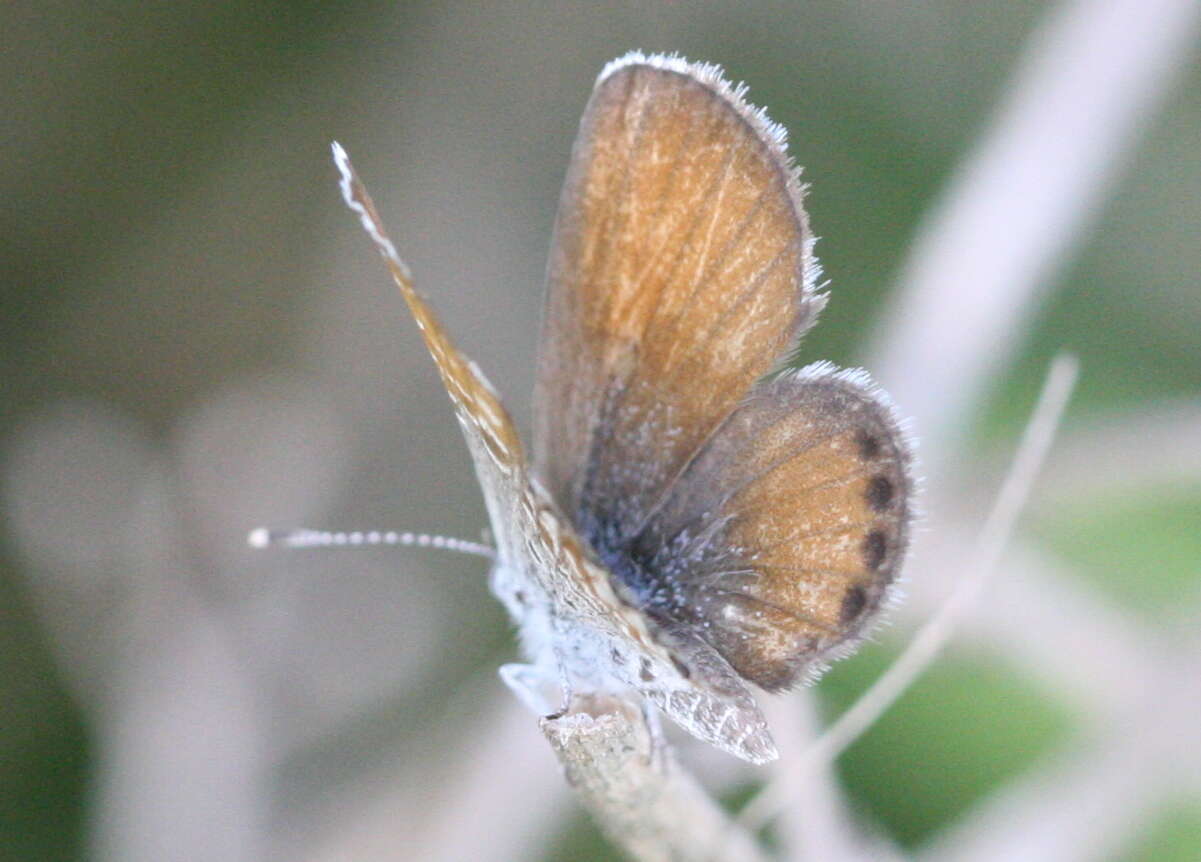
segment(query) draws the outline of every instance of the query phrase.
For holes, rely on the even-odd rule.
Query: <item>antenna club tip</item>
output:
[[[247,541],[249,546],[256,549],[266,549],[271,543],[270,531],[266,528],[260,527],[250,531],[247,536]]]

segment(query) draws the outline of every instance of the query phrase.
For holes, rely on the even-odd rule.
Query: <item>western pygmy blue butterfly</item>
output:
[[[342,148],[334,146],[344,194],[381,250],[436,362],[474,461],[497,545],[490,586],[516,621],[529,664],[502,668],[502,676],[531,706],[548,712],[548,682],[570,692],[638,692],[694,736],[754,763],[772,760],[777,751],[747,683],[776,692],[819,674],[830,660],[850,652],[885,603],[906,549],[912,490],[907,447],[886,399],[861,370],[841,371],[826,363],[789,368],[800,338],[824,306],[798,174],[785,152],[785,133],[723,78],[720,69],[671,57],[629,54],[604,68],[585,109],[560,202],[551,251],[534,408],[534,439],[528,459],[511,419],[481,371],[458,351],[417,292]]]

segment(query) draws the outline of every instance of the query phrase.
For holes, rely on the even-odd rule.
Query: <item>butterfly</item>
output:
[[[550,691],[609,693],[640,696],[693,736],[753,763],[769,762],[778,754],[751,686],[775,693],[816,677],[830,661],[850,652],[889,601],[906,550],[913,497],[909,446],[886,396],[860,370],[839,370],[824,361],[797,369],[793,363],[799,342],[825,304],[798,172],[785,152],[785,132],[724,79],[719,67],[632,52],[603,69],[585,109],[559,204],[549,260],[529,455],[496,391],[476,365],[458,350],[419,293],[344,151],[334,144],[343,195],[381,251],[434,359],[471,454],[496,542],[490,586],[515,621],[528,663],[503,666],[501,676],[531,707],[549,713]]]

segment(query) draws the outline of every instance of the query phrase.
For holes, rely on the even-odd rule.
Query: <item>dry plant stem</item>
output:
[[[1025,860],[1032,862],[1070,862],[1117,857],[1128,850],[1134,835],[1157,815],[1150,813],[1167,799],[1201,789],[1201,760],[1194,747],[1180,742],[1195,737],[1196,716],[1201,713],[1201,655],[1194,635],[1186,646],[1163,618],[1156,618],[1154,629],[1140,627],[1087,588],[1087,581],[1077,573],[1059,571],[1051,561],[1042,561],[1028,548],[1013,577],[1007,576],[978,608],[981,624],[972,630],[991,629],[1012,647],[1012,631],[1029,633],[1031,642],[1022,641],[1018,660],[1048,674],[1043,686],[1065,702],[1088,705],[1076,713],[1088,717],[1088,727],[1070,750],[1034,766],[933,841],[925,855],[931,862]],[[1183,604],[1193,612],[1179,620],[1195,629],[1196,604]],[[1046,585],[1061,589],[1048,595]]]
[[[966,568],[967,573],[936,614],[923,626],[899,658],[847,712],[840,716],[801,758],[803,768],[791,770],[748,805],[740,819],[754,827],[775,815],[790,796],[786,783],[806,779],[815,764],[830,763],[880,717],[929,665],[949,641],[962,619],[974,604],[997,565],[1052,442],[1079,372],[1076,359],[1062,354],[1053,361],[1036,408],[1026,428],[1013,463],[979,536],[973,559]]]
[[[591,698],[586,711],[574,712],[557,719],[543,719],[542,729],[563,766],[568,781],[610,840],[633,858],[653,862],[660,860],[708,862],[715,858],[715,848],[721,847],[720,859],[735,862],[759,862],[767,858],[748,834],[736,827],[691,775],[681,770],[670,750],[653,751],[651,738],[638,708],[625,700]]]
[[[1090,860],[1116,858],[1132,833],[1146,820],[1146,809],[1162,791],[1162,772],[1143,746],[1113,746],[1101,738],[1061,755],[1018,780],[991,799],[989,805],[938,837],[926,851],[924,862],[1002,862],[1019,859],[1025,862],[1086,862]],[[1024,824],[1019,830],[1013,824]]]
[[[858,702],[832,725],[810,751],[809,757],[824,761],[832,760],[856,739],[909,687],[950,639],[959,621],[978,598],[989,577],[994,572],[1051,444],[1077,378],[1078,366],[1075,358],[1061,354],[1053,362],[1035,411],[1025,431],[1015,459],[981,532],[975,558],[968,567],[968,573],[935,616],[923,627],[901,656]]]
[[[1032,39],[990,124],[921,229],[901,275],[899,296],[884,321],[871,367],[896,400],[914,419],[923,440],[923,467],[933,487],[940,488],[952,442],[988,380],[1006,361],[1014,330],[1029,316],[1050,276],[1086,225],[1120,167],[1122,155],[1142,133],[1146,119],[1164,98],[1194,49],[1199,7],[1193,0],[1070,0],[1052,11]],[[791,759],[785,750],[778,775],[807,775],[802,756]],[[744,815],[761,816],[782,804],[760,797]],[[928,336],[933,330],[946,335],[935,343]]]
[[[1077,427],[1073,435],[1063,440],[1055,461],[1049,468],[1046,479],[1052,494],[1041,503],[1055,505],[1070,501],[1086,500],[1128,492],[1133,489],[1201,483],[1201,448],[1196,444],[1201,435],[1201,399],[1192,398],[1148,403],[1133,409],[1127,406],[1093,417],[1089,424]],[[1107,468],[1100,472],[1095,466],[1104,462]]]
[[[933,482],[950,444],[990,378],[1006,364],[1019,340],[1013,337],[1032,312],[1059,265],[1088,224],[1118,174],[1124,156],[1148,126],[1148,120],[1194,54],[1201,5],[1192,0],[1072,0],[1054,9],[1035,33],[990,124],[919,231],[901,277],[898,296],[885,321],[871,367],[894,398],[915,419],[922,438],[924,467]]]
[[[780,857],[795,862],[851,862],[870,859],[877,862],[895,858],[893,850],[871,839],[859,829],[830,764],[816,765],[803,781],[790,784],[789,803],[781,812],[774,829],[774,837],[780,849]],[[772,765],[772,775],[782,775],[793,768],[821,731],[821,718],[813,689],[804,689],[786,698],[775,698],[765,701],[764,708],[781,754],[780,761]]]

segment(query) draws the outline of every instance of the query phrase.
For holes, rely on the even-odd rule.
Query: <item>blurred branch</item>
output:
[[[1113,744],[1109,738],[1095,738],[1025,776],[990,798],[985,805],[943,836],[922,857],[924,862],[1001,862],[1018,859],[1028,862],[1085,862],[1089,860],[1119,858],[1129,835],[1145,821],[1147,809],[1161,791],[1162,781],[1156,762],[1146,754],[1147,730],[1129,726],[1125,738],[1136,744]]]
[[[820,718],[812,690],[804,689],[782,698],[765,701],[764,708],[780,752],[780,759],[772,765],[772,781],[781,781],[788,804],[779,812],[774,834],[782,849],[781,858],[803,862],[854,862],[858,860],[881,862],[902,858],[897,850],[884,839],[861,830],[847,804],[831,763],[806,763],[806,752],[820,732]]]
[[[20,425],[3,457],[2,503],[11,517],[14,542],[31,563],[31,584],[62,669],[90,716],[98,762],[92,778],[89,849],[93,858],[139,862],[172,858],[232,862],[261,858],[265,840],[269,743],[259,690],[229,618],[196,587],[208,575],[183,553],[189,531],[179,515],[183,506],[166,459],[126,417],[95,405],[60,403]]]
[[[1080,574],[1053,563],[1034,547],[1019,544],[1005,559],[1006,575],[991,586],[988,600],[973,607],[964,633],[968,642],[986,645],[1005,655],[1065,701],[1077,705],[1084,715],[1103,722],[1116,720],[1129,703],[1145,695],[1144,682],[1151,678],[1162,653],[1144,630],[1133,622],[1121,607],[1106,601]],[[924,593],[921,602],[906,611],[918,615],[933,612],[933,597]]]
[[[1043,483],[1052,503],[1093,499],[1096,495],[1135,492],[1140,486],[1196,484],[1201,481],[1201,400],[1180,400],[1156,403],[1138,408],[1123,407],[1075,429],[1074,433],[1065,435]],[[1105,470],[1097,470],[1097,464],[1106,464]]]
[[[1154,805],[1169,794],[1164,779],[1174,771],[1195,783],[1199,761],[1195,746],[1181,743],[1195,736],[1196,715],[1201,704],[1201,656],[1195,639],[1182,654],[1177,650],[1162,650],[1160,661],[1142,678],[1131,681],[1129,696],[1119,707],[1120,716],[1100,734],[1089,733],[1087,744],[1077,746],[1071,757],[1063,757],[1012,784],[931,847],[932,860],[970,859],[974,862],[1015,859],[1052,862],[1070,862],[1119,857],[1133,831],[1146,822]]]
[[[523,860],[540,858],[572,802],[556,766],[536,730],[530,713],[501,687],[492,668],[464,680],[440,716],[397,751],[380,754],[377,764],[332,798],[322,799],[319,806],[304,814],[277,849],[275,857],[313,862],[402,858],[441,860]],[[472,828],[463,828],[467,816]],[[529,801],[515,806],[514,799]]]
[[[932,478],[993,373],[1004,366],[1021,339],[1015,337],[1116,177],[1120,163],[1196,48],[1195,34],[1201,5],[1192,0],[1073,0],[1057,8],[1034,37],[993,120],[919,232],[901,277],[898,298],[885,320],[872,368],[896,400],[916,420],[924,442],[923,459]]]
[[[981,530],[974,556],[965,568],[968,574],[960,580],[952,593],[883,676],[822,735],[809,754],[816,760],[829,762],[839,755],[896,700],[928,666],[949,641],[968,611],[979,599],[985,585],[995,571],[1054,437],[1076,381],[1078,368],[1075,358],[1061,355],[1052,364],[1036,410],[1029,422],[1010,471]]]
[[[1133,626],[1118,607],[1107,606],[1082,580],[1055,569],[1033,549],[1024,548],[987,603],[978,604],[971,632],[989,640],[1029,673],[1042,678],[1045,688],[1076,707],[1073,713],[1085,721],[1082,739],[1067,752],[1003,787],[933,843],[927,858],[934,860],[1081,860],[1118,857],[1130,835],[1147,821],[1153,806],[1161,801],[1166,779],[1175,769],[1187,776],[1199,774],[1196,747],[1180,743],[1192,737],[1201,693],[1196,642],[1182,656],[1179,642]]]
[[[626,701],[591,698],[588,710],[542,721],[542,729],[566,771],[567,779],[611,841],[637,859],[709,862],[718,859],[737,862],[767,859],[747,833],[734,826],[724,812],[688,773],[682,771],[669,749],[656,750],[638,708]]]
[[[1077,378],[1078,366],[1075,358],[1061,354],[1051,365],[1036,408],[1027,425],[1014,459],[974,546],[963,577],[892,665],[849,709],[840,716],[804,754],[802,772],[793,771],[786,781],[775,781],[744,810],[741,820],[753,826],[775,816],[789,798],[789,783],[808,775],[814,764],[828,764],[860,737],[912,684],[925,671],[950,640],[980,596],[995,571],[1055,435]]]

